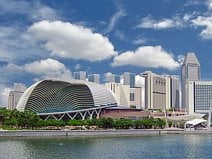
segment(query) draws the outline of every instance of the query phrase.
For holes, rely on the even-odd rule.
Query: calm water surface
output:
[[[93,138],[89,137],[79,138],[63,138],[59,137],[55,138],[0,138],[0,159],[155,159],[157,158],[162,159],[166,158],[175,159],[212,159],[212,135],[168,135],[166,136],[154,136],[132,137],[121,137]]]

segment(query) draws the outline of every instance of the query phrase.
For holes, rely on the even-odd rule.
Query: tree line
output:
[[[156,118],[146,118],[137,120],[127,119],[120,119],[104,118],[96,119],[76,120],[77,119],[67,121],[52,119],[44,120],[42,119],[33,112],[29,111],[25,111],[11,110],[6,109],[2,108],[4,109],[0,109],[0,117],[2,120],[0,124],[3,129],[46,129],[49,127],[55,127],[59,129],[63,128],[66,126],[80,127],[85,126],[85,127],[94,126],[98,129],[109,129],[113,128],[118,129],[127,129],[131,128],[140,129],[163,128],[166,126],[166,122],[164,119]]]

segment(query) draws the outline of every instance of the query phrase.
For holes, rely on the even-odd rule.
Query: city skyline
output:
[[[211,19],[212,1],[210,0],[199,1],[193,0],[174,1],[164,0],[159,2],[152,0],[147,2],[112,0],[103,3],[95,0],[91,2],[85,1],[69,1],[59,2],[55,0],[49,1],[7,1],[2,0],[0,3],[1,14],[0,12],[0,37],[1,41],[0,48],[0,106],[5,103],[5,99],[12,87],[13,83],[23,83],[29,86],[38,80],[52,77],[67,78],[71,78],[71,73],[83,70],[90,74],[99,74],[103,75],[109,73],[121,75],[125,72],[129,72],[139,74],[148,70],[161,74],[180,75],[180,69],[184,56],[189,52],[194,52],[201,63],[201,77],[203,80],[212,79],[212,73],[209,68],[212,62],[210,52],[212,49],[211,43],[212,35],[212,23]]]

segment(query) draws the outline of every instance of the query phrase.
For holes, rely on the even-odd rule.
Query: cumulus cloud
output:
[[[100,61],[111,57],[117,54],[114,50],[114,47],[107,37],[105,37],[98,33],[94,33],[91,29],[87,28],[67,22],[57,21],[49,22],[51,21],[41,21],[33,24],[27,31],[36,39],[38,43],[42,43],[45,48],[50,51],[52,55],[64,58],[77,59],[82,59],[90,61]]]
[[[212,0],[208,0],[207,5],[209,10],[212,10]]]
[[[141,21],[139,25],[136,26],[139,28],[150,28],[158,30],[162,29],[173,28],[180,28],[184,26],[184,23],[182,19],[176,16],[177,17],[173,17],[173,19],[165,18],[159,20],[155,20],[150,16],[146,16],[148,17],[144,17]]]
[[[23,28],[19,27],[15,26],[17,27],[0,26],[0,42],[1,40],[0,47],[0,61],[8,62],[12,62],[13,63],[18,61],[19,63],[20,61],[24,62],[27,60],[34,60],[38,58],[46,58],[47,54],[47,51],[42,48],[36,46],[30,39],[31,39],[23,30]]]
[[[181,65],[176,61],[175,61],[172,54],[167,52],[160,46],[142,46],[144,47],[139,47],[137,50],[133,51],[127,51],[122,53],[114,58],[112,65],[113,66],[134,65],[133,66],[143,67],[160,68],[158,67],[165,68],[170,70],[174,70],[176,69]]]
[[[196,17],[198,18],[192,20],[193,24],[196,26],[202,26],[205,28],[201,31],[200,36],[204,39],[212,39],[212,16],[205,17],[201,16]]]
[[[26,64],[23,66],[24,70],[25,71],[32,74],[41,76],[42,79],[47,78],[72,78],[70,70],[67,69],[65,65],[56,60],[52,59],[47,59],[45,60],[35,61],[31,63]]]

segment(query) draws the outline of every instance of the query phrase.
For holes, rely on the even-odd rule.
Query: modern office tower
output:
[[[93,82],[99,84],[100,82],[100,74],[90,74],[92,75],[88,75],[88,81]]]
[[[116,97],[118,104],[118,106],[130,107],[130,87],[129,85],[125,85],[118,83],[113,82],[109,83],[105,83],[106,87],[114,93]]]
[[[134,88],[135,86],[135,74],[129,72],[125,72],[123,75],[124,81],[124,85],[130,85],[130,88]]]
[[[188,95],[188,105],[186,109],[188,114],[199,113],[208,113],[210,109],[211,106],[212,108],[212,81],[188,81],[188,88],[186,92]]]
[[[200,79],[200,64],[197,58],[194,53],[188,53],[185,58],[182,66],[182,71],[181,69],[182,75],[181,74],[182,78],[182,108],[185,109],[188,105],[188,95],[186,94],[187,90],[187,82],[190,81],[199,81]]]
[[[105,77],[105,83],[112,83],[110,82],[120,83],[120,76],[119,75],[111,74],[106,74]]]
[[[26,89],[26,86],[24,84],[20,83],[14,83],[14,86],[12,91],[10,91],[8,99],[8,109],[12,109],[11,110],[15,109],[17,105],[19,100]]]
[[[130,88],[130,106],[131,108],[142,109],[142,88],[140,87],[133,87],[135,88]]]
[[[164,110],[166,109],[167,101],[167,88],[166,83],[167,85],[166,79],[167,78],[160,75],[155,75],[157,74],[150,72],[152,71],[147,71],[143,73],[142,76],[145,77],[145,109],[159,109]]]
[[[170,81],[169,87],[170,93],[169,92],[170,100],[170,108],[172,108],[179,109],[180,107],[180,81],[178,77],[174,76],[170,76],[168,80]]]
[[[82,80],[86,80],[86,72],[84,71],[80,71],[78,72],[74,72],[74,79]]]

